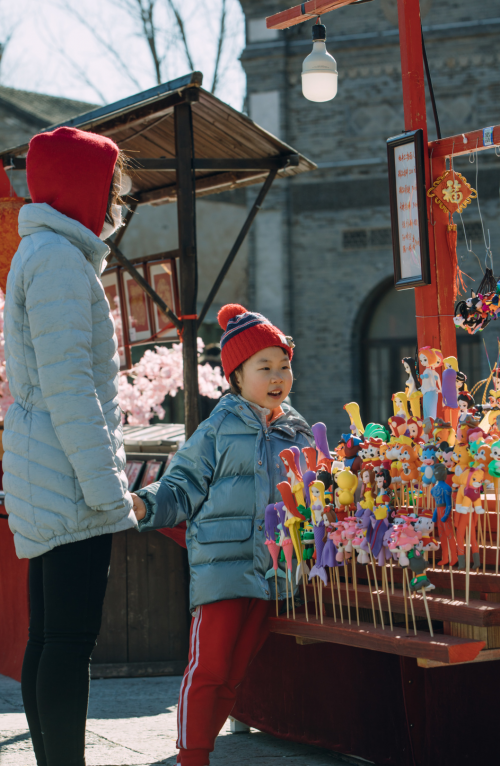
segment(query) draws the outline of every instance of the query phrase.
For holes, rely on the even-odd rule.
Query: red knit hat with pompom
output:
[[[221,360],[226,380],[237,367],[256,353],[265,348],[276,346],[283,348],[291,360],[293,356],[293,342],[291,338],[287,337],[264,316],[255,312],[250,312],[239,304],[227,304],[220,309],[217,317],[219,324],[224,331],[221,340]]]

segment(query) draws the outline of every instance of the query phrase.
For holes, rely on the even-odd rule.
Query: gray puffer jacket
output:
[[[264,579],[272,564],[266,541],[264,520],[266,506],[281,499],[276,485],[287,478],[279,453],[295,444],[300,448],[313,444],[312,433],[306,421],[289,405],[283,403],[284,414],[268,426],[260,416],[259,410],[240,397],[230,394],[224,396],[211,414],[177,453],[162,479],[138,492],[148,507],[148,514],[139,524],[140,531],[177,526],[181,521],[187,520],[186,540],[190,567],[190,609],[207,603],[241,597],[275,599],[274,579]],[[285,596],[285,579],[279,578],[280,598]]]
[[[45,204],[27,204],[20,210],[19,231],[22,241],[13,259],[8,279],[4,318],[5,350],[9,385],[15,400],[7,412],[4,434],[3,483],[9,520],[19,558],[33,558],[59,545],[136,526],[124,468],[126,462],[117,394],[119,364],[114,326],[100,277],[109,248],[86,227]]]

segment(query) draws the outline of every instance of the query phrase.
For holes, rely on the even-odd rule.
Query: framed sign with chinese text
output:
[[[147,277],[149,283],[166,304],[175,314],[179,314],[179,308],[177,274],[175,258],[161,261],[147,263]],[[153,329],[158,338],[162,340],[173,339],[177,340],[177,331],[174,325],[163,314],[156,305],[152,304],[153,320]]]
[[[118,268],[107,269],[102,275],[101,280],[108,301],[110,305],[111,312],[114,322],[118,345],[118,350],[121,370],[128,369],[131,365],[130,361],[127,354],[127,349],[124,338],[123,327],[122,297],[118,272]]]
[[[430,284],[430,276],[424,158],[423,145],[423,131],[419,129],[388,139],[387,144],[392,228],[395,286],[399,290]]]
[[[125,306],[127,322],[128,336],[131,343],[144,342],[149,341],[152,335],[148,298],[141,288],[130,274],[122,270],[120,275],[122,280],[124,296],[125,296]],[[144,278],[144,267],[138,264],[136,267],[140,275]]]

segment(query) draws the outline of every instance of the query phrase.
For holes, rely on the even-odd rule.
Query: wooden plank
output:
[[[429,633],[418,631],[416,637],[413,633],[409,635],[399,629],[392,631],[364,623],[359,627],[355,624],[349,625],[325,616],[323,625],[310,614],[308,623],[302,614],[296,620],[279,617],[271,617],[269,621],[271,632],[286,635],[311,639],[331,643],[346,645],[409,657],[421,657],[436,660],[448,664],[473,660],[484,647],[484,642],[465,639],[442,635],[431,637]]]
[[[254,184],[260,181],[264,182],[268,174],[266,171],[256,171],[256,173],[233,173],[215,174],[212,176],[206,176],[198,180],[196,184],[196,197],[205,196],[227,190]],[[174,185],[168,185],[149,191],[143,192],[137,195],[139,205],[146,204],[159,204],[167,202],[175,202],[177,199],[177,187]],[[287,170],[277,171],[280,177],[286,176]]]
[[[126,532],[120,532],[113,535],[109,577],[103,608],[103,613],[100,633],[92,657],[92,663],[117,663],[126,662],[128,658],[127,613],[127,555]]]
[[[309,1],[285,10],[266,18],[266,25],[268,29],[286,29],[314,18],[321,14],[325,14],[337,8],[356,3],[359,0],[309,0]]]
[[[458,622],[473,626],[487,627],[500,625],[500,605],[480,600],[470,600],[468,606],[464,600],[457,599],[453,600],[443,595],[433,595],[433,591],[426,594],[429,611],[433,620]],[[393,613],[403,614],[405,606],[402,590],[396,589],[394,594],[390,594],[391,609]],[[358,583],[358,593],[359,607],[371,609],[370,587]],[[413,605],[416,616],[426,618],[426,613],[423,599],[420,594],[413,593]],[[389,611],[387,598],[383,590],[379,589],[378,593],[384,610]],[[323,592],[323,601],[330,604],[332,600],[330,588],[325,588]],[[312,586],[308,586],[308,601],[315,601]],[[350,583],[349,591],[351,603],[354,603],[354,591]],[[346,603],[345,595],[346,591],[345,584],[341,584],[343,603]],[[372,589],[373,600],[377,603],[377,589]],[[406,598],[409,611],[411,606]]]
[[[196,172],[207,171],[215,172],[232,171],[279,170],[290,164],[298,167],[299,157],[296,153],[288,156],[276,156],[264,158],[212,158],[194,157],[193,166]],[[139,171],[158,172],[177,170],[177,160],[175,159],[134,157],[134,169]]]
[[[485,642],[485,648],[489,650],[493,649],[500,648],[500,628],[497,626],[487,627],[483,627],[465,624],[460,622],[450,622],[445,624],[445,628],[444,632],[448,635],[468,639],[480,640]]]
[[[148,534],[140,534],[133,529],[126,532],[127,548],[127,582],[128,604],[128,662],[141,662],[149,659],[149,648],[150,632],[149,621],[150,617],[149,606],[148,579]]]
[[[496,593],[500,592],[500,575],[496,575],[490,571],[486,573],[471,571],[470,576],[470,591],[484,593]],[[430,580],[437,588],[442,589],[451,590],[450,581],[449,569],[445,567],[444,571],[440,568],[433,569],[431,567],[427,570],[427,574]],[[455,591],[465,591],[465,581],[466,577],[465,572],[453,569],[453,578]],[[393,571],[393,575],[395,583],[402,584],[403,569],[394,565]],[[357,572],[358,582],[363,582],[366,578],[366,571],[364,566],[357,565]],[[436,561],[440,560],[436,556]]]
[[[485,662],[500,660],[500,649],[484,649],[472,660],[471,660],[457,664],[467,664]],[[419,667],[426,668],[444,667],[449,664],[427,658],[417,658],[417,663]]]
[[[433,159],[469,154],[473,152],[488,149],[500,145],[500,125],[493,126],[493,144],[484,145],[484,137],[483,128],[472,131],[462,134],[446,137],[428,143],[430,153]]]
[[[145,535],[148,539],[148,568],[147,572],[148,582],[149,614],[149,646],[148,661],[170,661],[174,660],[187,663],[189,647],[189,632],[191,620],[188,603],[188,592],[189,582],[186,576],[184,561],[186,557],[185,550],[164,535],[154,533]]]

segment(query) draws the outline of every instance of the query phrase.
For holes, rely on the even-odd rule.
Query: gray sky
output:
[[[14,0],[0,0],[0,43],[12,31],[0,71],[0,80],[3,85],[96,103],[111,102],[155,85],[156,81],[147,43],[137,35],[137,26],[119,3],[133,5],[137,0]],[[204,87],[211,88],[222,0],[176,0],[176,6],[181,7],[194,67],[204,73]],[[220,82],[216,95],[241,110],[245,89],[245,77],[238,59],[244,44],[244,17],[238,0],[226,0],[228,32],[223,49]],[[160,47],[165,54],[162,66],[162,82],[189,72],[190,67],[177,35],[173,37],[166,10],[167,0],[157,0],[157,25],[161,28]],[[99,36],[105,44],[99,44],[91,30],[85,27],[85,21]],[[118,55],[114,56],[105,48],[110,42]],[[78,20],[75,14],[80,14],[84,22]]]

